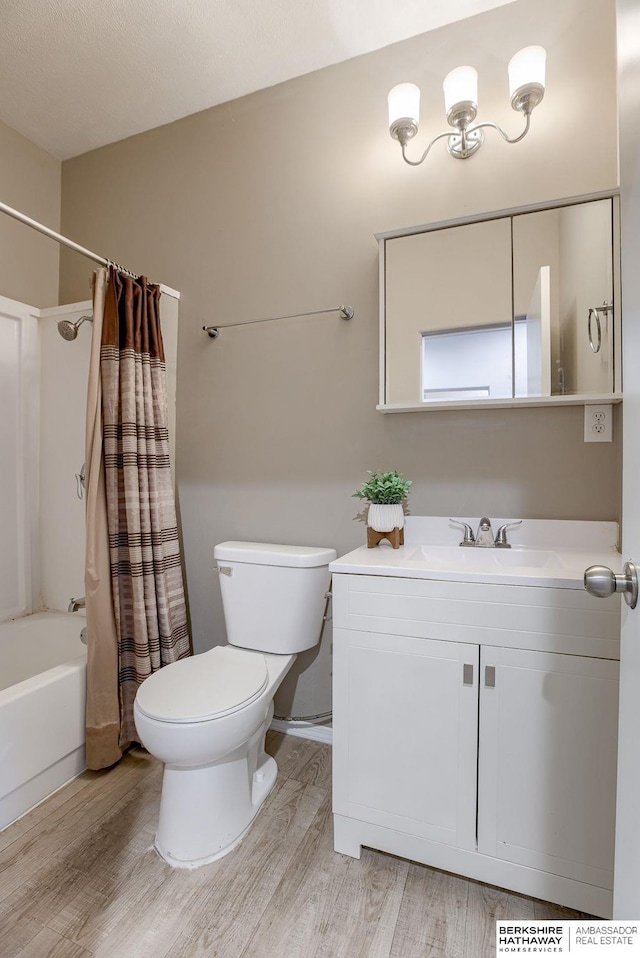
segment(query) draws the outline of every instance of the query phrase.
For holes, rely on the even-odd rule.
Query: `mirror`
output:
[[[420,408],[454,402],[484,403],[549,402],[611,396],[619,391],[620,346],[619,325],[613,310],[615,280],[614,238],[617,214],[612,196],[541,209],[515,211],[480,220],[442,224],[413,231],[379,235],[381,262],[381,408],[398,407]]]

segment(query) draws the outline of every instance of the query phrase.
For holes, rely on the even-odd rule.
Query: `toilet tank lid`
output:
[[[263,565],[269,565],[289,567],[313,567],[324,566],[335,560],[337,556],[336,550],[328,548],[235,541],[227,541],[214,546],[214,558],[218,560]]]

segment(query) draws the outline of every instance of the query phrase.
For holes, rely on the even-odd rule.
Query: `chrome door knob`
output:
[[[636,607],[638,599],[638,578],[636,566],[633,562],[629,561],[624,566],[623,574],[616,574],[608,567],[601,565],[593,565],[586,569],[584,575],[584,587],[588,593],[596,597],[604,598],[612,595],[617,592],[624,594],[625,601],[632,609]]]

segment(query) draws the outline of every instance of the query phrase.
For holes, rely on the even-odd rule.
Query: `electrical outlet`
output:
[[[584,442],[612,442],[612,422],[613,414],[611,405],[584,405]]]

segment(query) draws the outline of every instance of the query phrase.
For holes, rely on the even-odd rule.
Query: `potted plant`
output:
[[[369,478],[363,483],[360,489],[353,493],[353,497],[368,501],[369,505],[367,519],[368,527],[378,533],[389,533],[398,530],[395,537],[398,545],[403,542],[404,514],[402,503],[407,498],[411,481],[405,479],[396,471],[387,472],[375,471],[368,471]],[[372,537],[368,534],[368,544],[372,545]],[[375,545],[383,536],[379,535],[373,543]],[[391,543],[397,548],[396,542]]]

